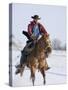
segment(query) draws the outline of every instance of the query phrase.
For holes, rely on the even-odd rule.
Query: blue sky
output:
[[[36,14],[40,16],[41,18],[42,19],[38,22],[42,23],[45,28],[50,35],[51,40],[52,39],[57,38],[64,42],[65,42],[66,38],[66,7],[62,6],[58,6],[44,5],[39,5],[35,4],[37,5],[31,4],[13,4],[12,13],[12,32],[15,37],[19,40],[25,44],[26,42],[26,38],[22,33],[23,30],[26,30],[27,32],[27,27],[31,20],[32,20],[31,17],[32,16]]]

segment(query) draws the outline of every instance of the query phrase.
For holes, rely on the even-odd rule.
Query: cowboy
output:
[[[38,39],[40,35],[45,34],[46,36],[50,36],[49,35],[43,25],[37,21],[41,19],[38,15],[35,15],[30,17],[34,20],[33,21],[32,20],[28,26],[28,32],[24,31],[23,32],[24,35],[27,36],[28,40],[27,43],[32,42],[30,46],[30,49],[33,45],[34,47],[34,45]],[[45,52],[47,57],[48,57],[48,53],[46,52]]]

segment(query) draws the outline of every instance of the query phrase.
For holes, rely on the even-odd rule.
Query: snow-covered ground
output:
[[[64,51],[52,51],[52,53],[47,59],[47,61],[49,65],[51,68],[51,69],[45,72],[46,74],[46,85],[49,85],[54,84],[52,85],[57,84],[65,84],[66,82],[66,61],[67,63],[66,58],[66,52]],[[30,78],[30,70],[29,69],[25,69],[22,77],[19,76],[21,75],[15,75],[15,69],[16,71],[15,66],[15,65],[19,63],[20,57],[21,56],[20,51],[15,51],[14,49],[12,56],[12,65],[13,63],[12,67],[13,65],[12,70],[12,82],[14,87],[23,86],[32,86],[32,82]],[[36,85],[43,85],[43,79],[41,74],[39,73],[41,72],[36,71],[35,77],[36,75],[35,84]]]

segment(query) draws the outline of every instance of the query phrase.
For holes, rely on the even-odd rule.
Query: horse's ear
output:
[[[46,37],[49,37],[49,34],[47,34]]]
[[[45,39],[45,34],[42,34],[42,38]]]
[[[43,34],[43,37],[46,38],[46,36],[47,35]]]
[[[42,33],[42,37],[44,37],[46,35]]]
[[[46,40],[48,37],[49,39],[49,34],[45,35]]]

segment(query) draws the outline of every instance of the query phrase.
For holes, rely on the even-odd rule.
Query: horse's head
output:
[[[47,52],[51,52],[51,42],[49,36],[48,34],[48,36],[44,34],[42,34],[42,36],[39,41],[41,46],[44,50],[45,52],[47,49]]]
[[[48,38],[49,40],[49,35],[42,34],[42,40],[43,38],[44,42],[47,42]]]
[[[41,40],[43,45],[46,47],[49,42],[48,43],[49,38],[49,34],[48,36],[44,34],[42,34]]]

